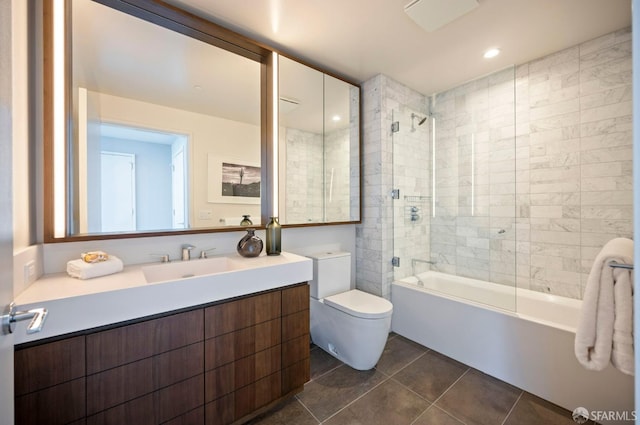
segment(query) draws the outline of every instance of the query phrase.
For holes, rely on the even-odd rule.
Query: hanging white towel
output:
[[[580,319],[576,333],[574,349],[576,357],[585,368],[596,371],[604,369],[610,362],[622,372],[630,375],[634,375],[633,330],[633,270],[609,267],[611,263],[633,264],[633,241],[625,238],[617,238],[608,242],[597,256],[590,272],[585,291]]]
[[[123,261],[112,255],[110,255],[108,260],[95,263],[88,263],[80,259],[72,260],[67,263],[67,273],[72,277],[80,279],[89,279],[119,272],[123,270]]]

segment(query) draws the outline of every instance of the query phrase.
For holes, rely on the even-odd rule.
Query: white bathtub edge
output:
[[[573,354],[573,344],[574,334],[568,330],[544,325],[515,315],[454,300],[407,285],[393,282],[391,294],[394,310],[391,329],[398,334],[567,409],[571,411],[580,405],[591,411],[599,410],[632,412],[634,404],[634,379],[610,367],[601,372],[587,371],[579,365]],[[603,425],[625,424],[630,422],[601,421]]]

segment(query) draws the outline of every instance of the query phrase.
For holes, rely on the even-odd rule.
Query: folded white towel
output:
[[[624,373],[634,375],[633,320],[633,270],[609,267],[612,262],[633,264],[633,241],[625,238],[617,238],[608,242],[597,256],[590,272],[585,291],[580,319],[576,333],[574,349],[576,357],[583,366],[590,370],[603,370],[610,362]]]
[[[80,259],[72,260],[67,263],[67,273],[72,277],[82,279],[89,279],[119,272],[123,270],[123,261],[112,255],[110,255],[108,260],[95,263],[88,263]]]

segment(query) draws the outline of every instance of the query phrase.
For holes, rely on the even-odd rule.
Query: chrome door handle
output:
[[[13,301],[9,306],[9,312],[1,317],[3,335],[13,333],[15,326],[15,322],[32,319],[27,328],[27,334],[33,334],[41,331],[48,313],[48,311],[44,308],[37,308],[26,311],[16,311],[16,307]]]

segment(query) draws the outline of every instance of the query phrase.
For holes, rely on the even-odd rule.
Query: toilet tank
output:
[[[351,255],[349,252],[322,252],[307,256],[313,260],[313,278],[310,282],[310,294],[312,298],[321,299],[339,293],[350,290]]]

